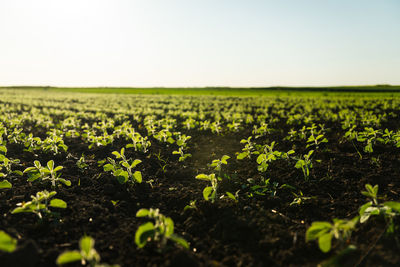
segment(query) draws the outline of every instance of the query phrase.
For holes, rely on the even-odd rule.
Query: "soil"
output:
[[[129,266],[314,266],[334,255],[344,245],[334,241],[332,252],[322,254],[316,241],[305,243],[305,232],[312,222],[323,220],[330,221],[334,218],[351,218],[357,215],[359,207],[368,201],[361,193],[366,183],[379,184],[379,193],[384,199],[398,201],[400,192],[400,149],[377,143],[372,154],[363,153],[362,160],[351,142],[344,142],[341,137],[345,134],[337,125],[326,124],[328,141],[316,151],[315,158],[322,161],[314,164],[309,181],[305,181],[302,171],[294,168],[295,162],[278,160],[270,165],[266,177],[279,184],[275,194],[268,192],[264,195],[251,194],[247,179],[259,180],[264,175],[258,171],[255,159],[236,160],[235,153],[242,150],[240,140],[251,135],[252,126],[237,133],[214,134],[207,132],[180,130],[193,137],[189,142],[190,152],[193,156],[184,162],[178,162],[176,155],[172,155],[173,146],[167,146],[153,139],[149,153],[145,154],[128,149],[127,156],[143,160],[138,167],[145,181],[153,180],[152,184],[144,182],[133,186],[119,184],[112,174],[104,171],[96,162],[110,156],[112,151],[117,150],[128,143],[118,139],[111,145],[88,150],[87,145],[79,139],[65,138],[69,153],[56,154],[23,152],[23,145],[8,144],[8,157],[21,159],[20,171],[31,166],[34,160],[40,160],[43,164],[53,158],[57,165],[64,166],[61,176],[72,181],[72,187],[57,187],[57,197],[67,202],[69,207],[60,211],[60,219],[48,218],[40,222],[35,214],[11,214],[17,203],[30,200],[30,195],[45,189],[50,190],[48,184],[28,183],[25,177],[12,176],[13,189],[0,190],[0,228],[19,240],[18,250],[12,254],[0,253],[0,266],[55,266],[56,257],[63,251],[77,249],[79,240],[85,233],[96,240],[95,247],[104,262]],[[399,245],[396,241],[397,232],[393,235],[385,234],[386,224],[382,218],[374,217],[364,224],[360,224],[349,242],[357,247],[356,251],[343,258],[339,265],[346,266],[397,266],[400,261]],[[138,249],[134,241],[135,230],[148,220],[134,216],[140,208],[159,208],[161,213],[174,219],[176,233],[185,238],[190,244],[190,250],[186,250],[172,243],[161,249],[156,243],[149,243],[144,249]],[[205,201],[202,196],[202,190],[208,183],[193,178],[200,173],[210,173],[209,163],[225,154],[230,156],[228,165],[224,166],[220,192],[240,192],[237,202],[225,197],[213,203]],[[293,148],[293,143],[283,140],[288,131],[287,125],[278,123],[272,128],[279,129],[256,141],[260,143],[269,143],[275,140],[279,151],[287,151]],[[278,187],[285,184],[295,187],[296,194],[301,190],[304,196],[314,197],[299,205],[290,205],[294,198],[291,190]],[[76,161],[84,153],[90,167],[84,170],[77,168]],[[304,143],[298,142],[295,148],[298,155],[306,151]],[[183,210],[191,200],[196,200],[196,209]],[[158,154],[168,164],[164,170],[160,161],[153,155]],[[34,136],[43,136],[43,130],[33,128]],[[371,160],[379,156],[379,166]],[[356,144],[361,152],[361,144]],[[119,201],[115,206],[111,201]]]

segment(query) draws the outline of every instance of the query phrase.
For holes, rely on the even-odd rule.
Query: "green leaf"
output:
[[[16,208],[10,213],[14,214],[26,212],[31,212],[31,209],[27,209],[22,207],[18,207]]]
[[[231,156],[223,155],[221,159],[221,163],[226,164],[227,164],[227,161],[230,157]]]
[[[29,173],[28,176],[29,178],[27,180],[28,182],[32,182],[36,180],[41,177],[40,173]]]
[[[131,167],[132,168],[134,168],[135,167],[142,162],[141,160],[137,159],[136,159],[132,162]]]
[[[95,242],[94,239],[89,236],[85,236],[83,237],[82,237],[79,243],[80,248],[83,253],[87,256],[89,256],[91,253],[91,251],[94,247]]]
[[[5,189],[12,188],[12,184],[6,180],[4,180],[0,182],[0,189]]]
[[[362,216],[367,208],[371,206],[372,206],[372,202],[369,202],[365,204],[360,207],[360,211],[359,212],[360,216]]]
[[[306,234],[306,242],[319,238],[319,237],[327,232],[332,228],[332,224],[328,222],[324,222],[316,221],[318,222],[313,222],[311,226],[307,229]]]
[[[0,146],[0,152],[3,152],[1,153],[6,154],[7,152],[7,148],[4,146]]]
[[[62,183],[67,186],[71,186],[71,181],[61,178],[57,179]]]
[[[210,194],[212,193],[213,189],[212,187],[208,186],[209,187],[205,187],[203,191],[203,196],[206,201],[210,200],[209,199]]]
[[[135,177],[136,182],[141,183],[142,181],[142,175],[140,171],[135,171],[133,175],[134,179]]]
[[[129,163],[128,163],[124,161],[124,163],[123,161],[121,165],[128,169],[130,168],[130,167]]]
[[[301,166],[304,166],[304,160],[298,160],[295,165],[295,168],[299,169],[303,167]]]
[[[82,257],[79,251],[73,250],[75,251],[68,251],[63,253],[59,255],[56,261],[57,266],[58,265],[61,265],[77,261],[79,261],[83,258]]]
[[[332,234],[331,233],[327,233],[322,235],[318,238],[318,241],[319,247],[322,252],[326,253],[330,251],[331,247]]]
[[[172,234],[169,238],[176,243],[182,246],[183,248],[188,249],[189,249],[190,246],[189,245],[187,241],[183,238],[175,234]]]
[[[136,216],[137,217],[144,217],[148,216],[149,212],[149,210],[147,209],[141,209],[137,211]]]
[[[57,166],[54,170],[55,172],[59,171],[63,169],[63,166]]]
[[[390,201],[386,202],[384,202],[383,205],[389,207],[399,213],[400,213],[400,202]]]
[[[64,201],[60,199],[52,199],[50,202],[49,206],[51,207],[58,208],[65,208],[67,207],[67,203]]]
[[[47,163],[47,166],[49,170],[53,170],[54,166],[54,162],[55,161],[51,160]]]
[[[9,253],[13,252],[16,248],[17,244],[17,240],[13,238],[6,233],[4,231],[0,230],[0,251],[4,251]]]
[[[173,220],[169,217],[166,217],[164,222],[166,227],[166,229],[165,236],[167,237],[171,236],[174,232],[174,224]]]
[[[22,176],[23,176],[23,172],[22,172],[18,170],[14,170],[14,171],[11,172],[15,174],[17,175]]]
[[[260,164],[266,159],[266,155],[264,154],[260,154],[257,158],[257,163]]]
[[[226,195],[231,199],[235,201],[237,201],[236,197],[230,192],[226,192]]]
[[[194,178],[201,180],[209,181],[211,180],[209,175],[204,174],[200,174],[198,175]]]
[[[137,230],[135,234],[135,242],[138,247],[138,248],[142,248],[145,246],[149,239],[153,238],[155,233],[155,231],[154,224],[151,222],[147,222],[147,223],[140,225]]]
[[[248,156],[248,153],[246,152],[241,152],[243,153],[240,153],[237,155],[237,159],[241,160],[242,159],[243,159]]]
[[[117,173],[119,174],[116,177],[120,184],[123,184],[127,182],[129,178],[129,176],[128,172],[120,170],[119,169]]]
[[[114,170],[114,166],[111,164],[107,164],[103,166],[104,171],[110,171]]]
[[[34,161],[34,166],[39,169],[42,167],[40,162],[37,160]]]
[[[117,159],[121,158],[121,154],[119,152],[115,151],[113,151],[112,154],[116,156]]]

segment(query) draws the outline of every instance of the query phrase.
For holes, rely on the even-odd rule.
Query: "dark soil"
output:
[[[249,177],[257,181],[263,176],[257,169],[255,159],[236,160],[235,152],[242,151],[240,140],[251,135],[251,127],[238,133],[227,133],[220,135],[196,131],[186,132],[193,137],[188,144],[193,157],[182,163],[172,154],[173,146],[167,147],[153,139],[150,153],[144,154],[127,150],[128,156],[143,160],[138,167],[145,181],[155,180],[151,184],[145,182],[134,186],[122,185],[110,174],[97,165],[97,161],[111,156],[112,150],[118,150],[127,142],[117,139],[113,145],[88,150],[87,145],[79,139],[65,138],[69,153],[54,156],[50,153],[41,153],[37,155],[23,151],[23,146],[8,144],[8,157],[21,159],[20,171],[31,165],[38,158],[43,164],[51,159],[63,166],[62,177],[72,180],[72,187],[57,187],[57,197],[69,203],[67,209],[60,211],[60,219],[48,218],[40,222],[35,214],[11,214],[17,203],[30,200],[30,195],[45,189],[50,190],[48,184],[28,183],[25,176],[11,179],[14,188],[0,191],[0,228],[19,240],[18,250],[11,254],[0,253],[0,266],[55,266],[56,257],[63,251],[77,249],[79,240],[85,233],[96,240],[95,247],[100,254],[103,262],[119,264],[123,266],[314,266],[338,252],[343,244],[333,241],[332,252],[324,254],[319,249],[316,241],[305,243],[305,232],[313,221],[323,220],[330,221],[334,218],[351,218],[357,215],[359,207],[368,201],[361,193],[366,183],[379,185],[379,194],[387,200],[398,200],[400,192],[400,149],[378,144],[371,155],[364,153],[361,159],[351,142],[342,142],[343,132],[329,131],[327,135],[329,141],[316,152],[315,158],[322,161],[315,164],[309,181],[305,181],[301,171],[294,168],[295,161],[276,161],[268,168],[267,177],[280,185],[288,184],[296,188],[295,193],[302,191],[304,195],[314,197],[299,205],[290,205],[294,198],[291,189],[277,189],[275,195],[269,193],[247,197],[250,188],[245,186]],[[384,219],[376,217],[360,225],[349,241],[358,248],[339,264],[343,266],[397,266],[400,261],[400,248],[396,240],[398,233],[388,235],[384,233],[386,226]],[[154,242],[139,250],[134,242],[135,231],[146,219],[134,217],[139,208],[159,208],[163,214],[172,218],[175,223],[175,232],[185,238],[190,244],[190,250],[184,250],[171,242],[161,250]],[[193,178],[200,173],[210,173],[209,163],[225,154],[231,156],[223,170],[225,178],[221,185],[220,192],[240,190],[238,202],[227,198],[219,199],[214,203],[203,201],[202,192],[207,183]],[[274,128],[283,130],[274,132],[256,142],[264,143],[277,142],[279,151],[287,151],[292,148],[291,142],[282,140],[287,133],[287,126],[277,124]],[[89,164],[88,169],[81,171],[75,164],[81,154],[85,154]],[[197,200],[196,209],[184,210],[191,200]],[[297,155],[305,151],[305,145],[300,142],[296,146]],[[162,164],[156,157],[157,152],[168,166],[162,171]],[[379,156],[380,166],[375,165],[371,159]],[[40,132],[33,129],[33,135],[40,136]],[[326,125],[327,128],[335,129],[335,125]],[[113,205],[111,200],[118,201],[117,205]]]

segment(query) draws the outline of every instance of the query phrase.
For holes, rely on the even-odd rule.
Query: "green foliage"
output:
[[[319,221],[313,222],[311,226],[307,229],[306,234],[306,242],[318,239],[318,244],[321,251],[325,253],[330,252],[332,245],[332,239],[334,238],[342,242],[342,244],[350,238],[351,234],[355,227],[358,221],[358,217],[356,217],[351,220],[334,219],[332,223],[323,221]]]
[[[300,169],[302,170],[304,178],[307,182],[309,179],[310,173],[310,169],[314,168],[313,167],[311,157],[314,151],[312,150],[311,150],[301,158],[297,158],[297,162],[296,163],[295,168]]]
[[[151,209],[141,209],[136,213],[136,217],[146,217],[154,220],[154,222],[148,222],[140,225],[135,234],[135,242],[138,248],[142,248],[150,241],[156,241],[162,250],[166,245],[168,240],[170,240],[184,248],[189,250],[189,245],[186,240],[179,236],[174,233],[174,223],[172,219],[161,214],[158,209]]]
[[[28,174],[28,181],[31,182],[38,180],[44,181],[49,180],[51,183],[52,188],[54,188],[59,184],[63,184],[67,186],[71,186],[71,181],[68,180],[60,177],[62,173],[57,173],[63,169],[63,166],[59,166],[55,167],[55,164],[53,160],[48,161],[46,167],[42,166],[40,162],[36,160],[35,162],[34,160],[34,167],[29,167],[24,170],[25,171],[23,172]]]
[[[227,161],[230,157],[226,155],[223,155],[221,159],[217,159],[213,160],[210,166],[215,168],[213,169],[218,172],[221,172],[222,166],[223,165],[227,165]]]
[[[388,225],[388,232],[391,233],[394,231],[394,218],[400,214],[400,202],[388,201],[389,202],[379,203],[378,201],[379,197],[378,196],[378,185],[373,186],[369,184],[365,184],[366,191],[360,192],[365,196],[371,199],[371,200],[360,207],[359,211],[360,219],[360,223],[364,223],[368,221],[371,216],[382,216],[386,221]]]
[[[50,192],[44,191],[37,192],[35,196],[31,196],[32,200],[27,202],[18,203],[16,208],[12,211],[12,214],[23,213],[33,213],[37,215],[41,220],[45,216],[55,214],[48,208],[60,208],[64,209],[67,207],[67,203],[61,199],[53,198],[57,193],[54,191]]]
[[[211,202],[214,202],[217,198],[218,180],[215,174],[208,174],[210,175],[204,174],[200,174],[195,177],[195,178],[201,180],[206,181],[211,183],[211,186],[208,186],[203,189],[203,196],[206,201],[211,200]]]
[[[131,184],[140,183],[142,182],[142,175],[140,171],[132,171],[136,166],[142,162],[142,161],[138,159],[132,160],[126,158],[125,153],[125,148],[122,148],[120,152],[114,151],[111,153],[120,161],[117,162],[111,158],[107,158],[109,163],[103,166],[104,171],[111,171],[113,174],[121,184],[127,183]]]
[[[56,265],[62,265],[80,261],[82,265],[88,265],[92,267],[117,267],[120,265],[112,265],[100,263],[100,257],[99,253],[95,250],[94,246],[95,244],[95,240],[89,236],[85,236],[80,239],[79,244],[80,250],[66,251],[59,255],[56,260]]]

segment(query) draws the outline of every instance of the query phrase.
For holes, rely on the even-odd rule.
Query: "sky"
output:
[[[279,0],[63,0],[0,0],[0,86],[20,85],[67,86],[192,87],[215,86],[250,87],[279,86],[320,86],[386,84],[400,84],[400,0]]]

